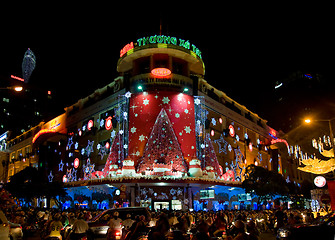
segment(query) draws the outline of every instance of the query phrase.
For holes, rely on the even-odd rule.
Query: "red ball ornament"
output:
[[[106,130],[111,130],[113,127],[112,122],[112,118],[110,115],[105,121],[105,126]]]
[[[87,125],[87,129],[90,131],[94,125],[94,124],[93,120],[89,120]]]
[[[79,167],[79,163],[80,163],[78,158],[77,157],[74,161],[74,168],[78,168]]]

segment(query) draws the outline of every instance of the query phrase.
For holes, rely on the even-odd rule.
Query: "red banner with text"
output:
[[[331,207],[334,212],[335,208],[335,181],[327,181],[329,194],[331,199]]]

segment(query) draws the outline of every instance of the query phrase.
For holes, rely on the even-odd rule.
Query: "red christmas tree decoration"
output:
[[[208,166],[214,167],[213,168],[217,176],[222,176],[223,172],[222,171],[222,167],[220,167],[220,165],[216,156],[216,154],[210,138],[210,136],[207,132],[204,143],[206,148],[205,157],[202,162],[202,167],[204,171]]]
[[[180,172],[187,173],[187,166],[184,158],[182,152],[180,145],[175,134],[169,118],[165,110],[162,108],[156,119],[156,120],[149,138],[144,149],[143,156],[139,160],[137,167],[137,172],[140,173],[147,171],[152,171],[152,174],[161,175],[174,175],[175,172]]]
[[[118,133],[116,137],[114,139],[111,148],[110,153],[106,161],[106,162],[105,166],[103,170],[104,176],[107,176],[110,171],[115,171],[118,169],[112,169],[112,165],[117,165],[119,170],[122,166],[122,163],[124,159],[124,152],[123,139],[123,135],[119,133]]]

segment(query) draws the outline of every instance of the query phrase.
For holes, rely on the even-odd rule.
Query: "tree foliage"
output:
[[[242,188],[243,187],[247,193],[251,193],[253,195],[257,195],[260,199],[260,201],[265,200],[268,198],[277,194],[281,195],[285,195],[289,194],[289,189],[285,180],[282,175],[274,171],[270,171],[262,167],[257,166],[253,165],[249,165],[246,169],[245,173],[246,177],[242,184]]]
[[[15,174],[10,178],[10,182],[5,185],[5,188],[14,196],[18,198],[22,198],[28,200],[30,200],[36,197],[45,197],[50,198],[58,196],[63,196],[67,194],[63,187],[62,183],[58,182],[49,182],[43,173],[32,167],[28,167],[23,170]]]

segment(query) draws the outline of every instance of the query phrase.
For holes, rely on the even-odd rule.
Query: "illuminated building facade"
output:
[[[65,183],[72,200],[63,201],[67,207],[75,202],[81,206],[98,207],[111,207],[117,201],[125,206],[145,206],[155,209],[165,208],[174,209],[202,209],[206,207],[210,209],[254,208],[253,201],[240,187],[246,166],[253,164],[282,173],[281,156],[275,146],[282,143],[278,140],[276,131],[267,126],[266,121],[239,104],[209,84],[204,78],[205,69],[200,50],[190,42],[179,38],[160,35],[141,38],[128,44],[121,50],[117,68],[120,76],[111,83],[71,106],[65,109],[65,113],[40,127],[31,138],[31,146],[39,153],[38,167],[45,169],[48,181],[61,181]]]

